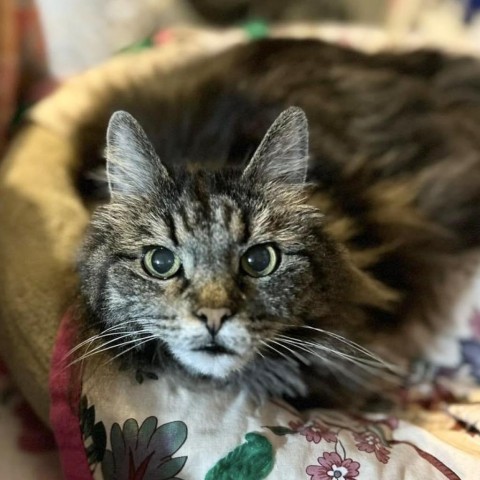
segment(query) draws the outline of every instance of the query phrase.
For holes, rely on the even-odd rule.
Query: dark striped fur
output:
[[[85,179],[84,172],[99,165],[108,118],[116,110],[127,110],[141,123],[161,159],[169,169],[172,181],[159,181],[156,196],[111,204],[97,213],[79,264],[89,318],[111,326],[113,308],[106,304],[108,283],[131,286],[130,302],[153,303],[161,295],[167,305],[180,297],[197,303],[200,288],[195,279],[182,275],[174,286],[151,287],[148,283],[138,284],[138,272],[120,268],[126,251],[135,258],[144,246],[167,234],[175,244],[197,241],[199,245],[220,238],[217,257],[212,249],[195,246],[210,260],[202,268],[227,261],[228,253],[248,243],[262,207],[267,217],[261,227],[267,236],[284,235],[282,247],[294,259],[285,272],[259,288],[234,275],[220,280],[222,295],[210,284],[203,296],[226,295],[237,309],[244,309],[256,332],[268,339],[275,328],[267,322],[274,317],[285,323],[303,323],[335,332],[393,359],[411,358],[421,353],[426,340],[449,320],[452,301],[471,274],[480,238],[480,64],[473,59],[451,57],[432,51],[372,56],[316,41],[267,40],[240,47],[164,76],[146,78],[127,91],[111,91],[83,121],[75,141],[85,164],[79,176],[80,188],[89,196],[95,187]],[[291,104],[303,108],[309,121],[310,155],[307,186],[266,189],[260,178],[245,185],[240,174],[276,116]],[[271,394],[304,395],[293,376],[327,376],[325,365],[316,361],[310,369],[297,362],[293,367],[276,352],[266,352],[265,370],[259,356],[235,376],[242,381],[255,370]],[[272,378],[271,358],[292,377],[283,391]],[[311,333],[285,328],[294,338],[317,338]],[[162,328],[181,331],[182,326],[165,323]],[[136,304],[134,308],[148,316],[153,312]]]

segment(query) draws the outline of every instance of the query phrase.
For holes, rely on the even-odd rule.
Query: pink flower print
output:
[[[375,434],[368,431],[360,434],[354,432],[354,438],[356,442],[356,446],[360,451],[364,451],[368,453],[375,453],[377,460],[384,464],[388,463],[390,451],[382,444],[380,438]]]
[[[316,444],[320,443],[322,439],[327,442],[332,443],[336,442],[337,438],[336,433],[329,428],[329,427],[317,420],[316,420],[312,422],[312,424],[307,426],[300,422],[289,422],[289,427],[307,438],[305,439],[309,442],[313,442]]]
[[[337,452],[325,452],[322,457],[318,458],[319,466],[313,465],[307,466],[306,473],[311,476],[311,480],[354,480],[359,474],[359,470],[360,464],[352,459],[347,459],[343,460]]]
[[[382,424],[386,426],[391,430],[394,430],[398,428],[399,423],[398,418],[391,416],[388,417],[382,420],[376,421],[373,423],[378,424]]]

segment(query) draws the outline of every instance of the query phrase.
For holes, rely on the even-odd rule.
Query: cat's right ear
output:
[[[111,196],[139,196],[155,189],[156,181],[163,176],[168,177],[168,173],[154,149],[145,132],[132,115],[123,111],[117,111],[111,117],[108,125],[106,154],[107,164],[107,177]]]

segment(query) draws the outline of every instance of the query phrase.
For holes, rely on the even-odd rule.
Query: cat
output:
[[[190,381],[246,389],[256,400],[273,396],[346,404],[402,374],[393,364],[420,356],[431,337],[448,324],[452,303],[474,271],[480,243],[480,139],[476,129],[480,119],[480,66],[474,59],[449,57],[434,51],[369,55],[320,41],[271,39],[240,46],[159,77],[156,73],[133,84],[129,90],[109,92],[80,124],[75,141],[79,156],[84,159],[79,186],[87,197],[94,190],[85,173],[99,166],[105,128],[108,124],[106,155],[109,197],[95,210],[78,259],[81,299],[81,321],[104,340],[102,351],[111,351],[133,369],[149,369]]]

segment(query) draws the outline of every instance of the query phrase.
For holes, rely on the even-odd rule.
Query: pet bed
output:
[[[86,364],[82,383],[76,382],[75,369],[64,358],[73,345],[75,325],[67,308],[75,301],[74,255],[90,214],[79,196],[73,180],[79,161],[69,139],[90,104],[141,79],[153,69],[161,73],[201,55],[209,55],[249,39],[243,30],[237,29],[224,32],[180,30],[164,35],[160,48],[123,55],[73,80],[31,112],[29,123],[12,145],[4,161],[0,177],[0,261],[0,350],[17,384],[42,419],[53,426],[66,479],[256,479],[270,478],[327,480],[336,478],[345,480],[386,478],[477,479],[480,466],[480,434],[475,425],[480,421],[480,389],[476,386],[480,373],[480,317],[473,300],[480,298],[476,284],[459,305],[455,329],[432,341],[432,358],[443,358],[439,366],[428,360],[418,363],[424,373],[403,391],[403,408],[393,413],[355,417],[333,410],[298,412],[280,401],[254,406],[242,393],[201,391],[192,394],[166,379],[147,374],[145,378],[115,371],[110,363],[92,372]],[[272,34],[316,37],[326,32],[313,26],[280,29]],[[135,55],[133,70],[131,55]]]

